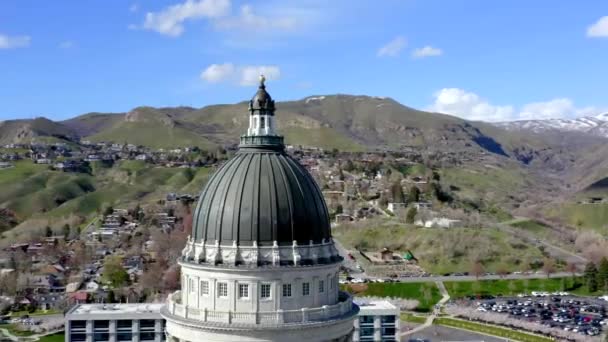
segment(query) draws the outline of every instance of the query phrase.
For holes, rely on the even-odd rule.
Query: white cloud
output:
[[[507,120],[513,116],[514,110],[512,106],[495,106],[491,104],[486,100],[474,93],[457,88],[444,88],[434,94],[435,102],[429,108],[431,111],[455,115],[470,120],[497,121],[502,121]]]
[[[443,54],[443,52],[441,49],[432,47],[433,46],[423,46],[425,47],[415,49],[412,53],[413,58],[423,58],[428,57],[439,56]]]
[[[271,17],[266,15],[262,16],[255,14],[252,7],[248,5],[242,5],[238,16],[218,19],[215,24],[216,28],[223,30],[263,31],[270,30],[294,30],[298,25],[298,19],[293,16],[279,16],[275,14]]]
[[[69,49],[73,47],[75,45],[73,41],[64,41],[60,43],[59,46],[62,49]]]
[[[504,121],[541,119],[572,118],[596,115],[606,111],[606,109],[591,107],[577,108],[571,99],[565,98],[558,98],[542,102],[536,102],[523,105],[518,112],[513,105],[495,105],[475,94],[458,88],[444,88],[434,94],[435,101],[428,109],[435,112],[450,114],[469,120],[476,120],[493,122]]]
[[[139,9],[139,5],[135,3],[133,4],[129,7],[129,11],[133,13],[137,12]]]
[[[603,16],[595,23],[588,27],[587,32],[587,36],[590,37],[608,37],[608,16]]]
[[[258,84],[259,80],[259,75],[263,74],[267,80],[276,80],[280,78],[281,74],[279,66],[263,65],[252,65],[236,66],[231,63],[225,63],[223,64],[213,64],[209,66],[201,73],[200,77],[204,80],[210,83],[228,83],[237,84],[243,86],[249,86]]]
[[[31,41],[31,37],[27,36],[11,36],[0,34],[0,49],[10,49],[28,47]]]
[[[148,12],[146,15],[143,28],[155,31],[168,36],[175,37],[181,35],[184,31],[184,21],[206,18],[215,18],[224,16],[229,12],[231,5],[229,0],[188,0],[183,3],[170,6],[159,12]]]
[[[407,42],[405,38],[401,36],[398,36],[380,48],[377,52],[377,57],[384,57],[386,56],[391,57],[395,57],[399,55],[403,49],[407,46]]]
[[[216,83],[225,81],[233,78],[236,70],[233,64],[229,63],[223,64],[213,64],[206,68],[201,74],[201,78],[210,83]]]

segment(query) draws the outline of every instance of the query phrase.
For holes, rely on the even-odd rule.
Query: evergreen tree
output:
[[[420,195],[420,191],[418,187],[414,186],[412,186],[409,191],[408,198],[408,202],[411,203],[418,202],[419,200]]]
[[[406,215],[406,223],[413,224],[415,220],[415,218],[417,214],[417,209],[414,207],[413,207],[409,209]]]
[[[69,237],[71,229],[69,225],[70,224],[65,224],[62,229],[63,234],[65,242],[66,241],[70,238]]]
[[[115,303],[116,301],[115,294],[113,290],[110,290],[107,295],[107,300],[106,298],[107,303]]]
[[[392,196],[394,204],[395,203],[404,203],[405,199],[401,185],[399,181],[397,181],[392,184],[391,189]]]
[[[608,291],[608,258],[604,257],[600,262],[598,269],[597,280],[599,287],[605,291]]]
[[[597,291],[598,287],[598,271],[594,263],[593,262],[589,262],[586,266],[585,270],[584,271],[584,279],[587,286],[589,292],[593,292]]]
[[[53,232],[50,226],[46,226],[45,229],[45,235],[46,237],[50,237],[53,236]]]

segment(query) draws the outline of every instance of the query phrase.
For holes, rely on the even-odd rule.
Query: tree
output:
[[[109,206],[105,208],[104,212],[104,216],[112,215],[114,211],[113,207],[111,206]]]
[[[555,272],[555,264],[554,260],[549,258],[545,258],[543,264],[543,270],[546,274],[547,276],[547,278],[549,278],[551,274]]]
[[[413,224],[415,220],[415,218],[417,214],[417,210],[414,206],[407,211],[406,219],[406,223],[411,224]]]
[[[598,269],[597,279],[598,285],[599,287],[605,291],[608,291],[608,258],[604,257],[603,257],[600,262]]]
[[[104,263],[103,275],[102,276],[104,280],[109,283],[114,287],[120,287],[128,284],[129,280],[129,276],[128,274],[122,265],[122,261],[120,257],[112,256],[107,257]]]
[[[412,186],[409,191],[408,196],[408,202],[411,203],[418,202],[419,200],[420,194],[420,190],[418,187],[414,186]]]
[[[62,228],[62,233],[64,237],[64,241],[65,240],[67,241],[69,238],[71,229],[69,224],[66,223]]]
[[[405,199],[400,181],[396,181],[392,184],[391,188],[392,198],[394,203],[404,203]]]
[[[338,214],[342,214],[343,212],[343,206],[340,204],[339,203],[336,207],[335,213],[336,215]]]
[[[113,290],[109,290],[111,291],[108,291],[106,302],[109,303],[116,303],[116,299],[115,294]]]
[[[589,262],[586,266],[584,273],[584,280],[589,292],[593,292],[597,291],[598,287],[597,279],[598,271],[594,263],[593,262]]]
[[[477,281],[478,280],[480,276],[484,274],[484,268],[481,262],[477,261],[473,263],[471,267],[471,274],[476,277]]]
[[[53,235],[53,231],[50,226],[46,226],[45,229],[45,236],[48,237],[52,237]]]

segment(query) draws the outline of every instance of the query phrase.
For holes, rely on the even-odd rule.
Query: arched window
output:
[[[265,117],[261,117],[260,120],[261,120],[260,123],[260,127],[261,129],[265,129]]]

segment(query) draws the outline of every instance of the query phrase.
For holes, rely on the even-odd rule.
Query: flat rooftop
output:
[[[359,298],[355,298],[354,302],[359,306],[360,310],[359,315],[399,315],[400,311],[396,306],[391,303],[387,301],[368,301]]]
[[[135,303],[131,304],[78,304],[71,308],[66,315],[66,319],[108,319],[110,316],[113,319],[152,319],[161,318],[160,313],[163,303]]]

